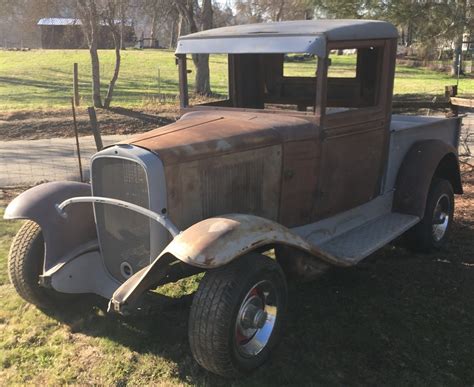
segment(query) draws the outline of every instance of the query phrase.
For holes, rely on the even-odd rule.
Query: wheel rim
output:
[[[432,234],[435,241],[439,242],[445,235],[449,224],[450,218],[450,206],[451,206],[449,198],[447,195],[442,195],[438,200],[434,210],[432,228]]]
[[[267,345],[271,337],[274,330],[279,306],[279,299],[275,287],[270,281],[264,280],[254,285],[244,298],[237,315],[235,334],[235,340],[238,352],[245,357],[257,356]]]

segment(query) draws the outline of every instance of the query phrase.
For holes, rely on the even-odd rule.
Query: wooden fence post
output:
[[[452,104],[451,98],[456,96],[457,94],[457,89],[458,89],[457,85],[448,85],[450,86],[445,86],[445,97],[449,99],[449,101],[450,113],[447,113],[451,116],[457,116],[459,112],[458,106]]]
[[[76,143],[76,147],[78,159],[78,164],[80,177],[80,181],[84,183],[84,179],[82,165],[80,149],[79,140],[78,130],[77,125],[75,108],[73,98],[71,98],[71,103],[73,116],[74,130]]]
[[[103,145],[99,127],[96,116],[96,112],[94,107],[88,107],[88,112],[90,120],[91,127],[94,137],[97,151],[99,151],[103,149]]]
[[[78,81],[78,63],[74,63],[73,68],[73,86],[74,102],[75,106],[79,106],[80,104],[80,99]]]

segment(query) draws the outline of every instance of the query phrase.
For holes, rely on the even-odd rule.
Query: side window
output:
[[[307,54],[286,54],[284,55],[263,55],[266,70],[265,79],[265,108],[276,109],[284,109],[302,111],[313,110],[315,102],[317,59],[315,56]]]
[[[209,70],[209,85],[211,90],[211,94],[205,97],[194,94],[195,84],[195,69],[191,57],[187,57],[188,65],[188,91],[191,101],[191,105],[196,105],[230,107],[229,94],[228,65],[228,56],[224,54],[212,54],[208,56]]]
[[[347,49],[331,51],[328,71],[327,94],[327,114],[331,114],[343,111],[352,110],[367,107],[377,106],[379,102],[383,55],[383,47],[377,47],[370,46],[356,49],[348,47]]]

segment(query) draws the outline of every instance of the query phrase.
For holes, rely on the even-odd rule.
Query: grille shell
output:
[[[163,164],[157,155],[138,147],[127,145],[118,145],[104,149],[93,157],[91,166],[92,186],[92,192],[94,196],[102,196],[126,201],[159,213],[167,208],[166,184]],[[124,208],[106,204],[96,203],[94,208],[97,231],[102,258],[105,266],[112,276],[120,282],[124,282],[131,274],[135,273],[153,261],[169,242],[171,238],[167,230],[159,224],[145,216]],[[128,265],[132,268],[131,273],[128,269],[126,276],[123,269]]]
[[[105,265],[111,274],[119,280],[127,279],[120,267],[126,262],[131,266],[133,274],[150,263],[150,221],[147,217],[118,206],[96,203],[94,206],[100,246]],[[101,158],[95,161],[92,175],[93,179],[94,195],[122,200],[135,204],[148,209],[149,205],[149,197],[148,184],[145,172],[141,165],[134,161],[118,158]]]

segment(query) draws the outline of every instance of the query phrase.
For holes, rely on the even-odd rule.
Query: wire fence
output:
[[[470,159],[474,154],[474,109],[460,109],[460,114],[464,114],[464,115],[460,138],[459,152],[461,156]]]
[[[6,141],[0,142],[0,187],[30,186],[49,181],[65,180],[80,181],[80,173],[75,138],[55,138],[53,139]],[[80,137],[80,149],[84,182],[90,178],[90,158],[96,151],[95,143],[93,136]],[[126,137],[122,135],[103,136],[104,145],[120,141]]]

